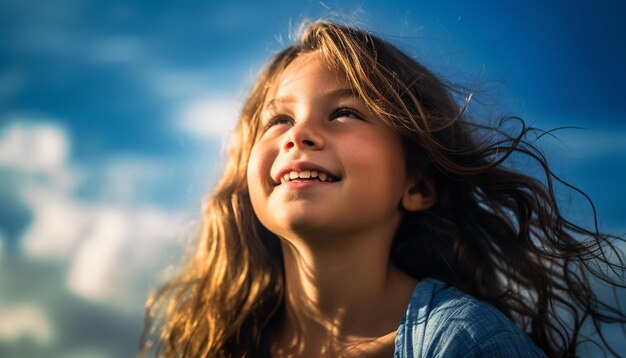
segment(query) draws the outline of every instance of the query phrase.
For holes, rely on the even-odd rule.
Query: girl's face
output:
[[[400,202],[408,184],[401,139],[367,108],[363,100],[356,96],[344,74],[331,69],[317,52],[301,56],[289,65],[269,92],[261,114],[259,136],[251,152],[247,170],[247,178],[252,205],[261,223],[274,233],[282,237],[288,237],[299,234],[323,234],[330,238],[340,235],[350,235],[377,230],[394,233],[401,219]]]

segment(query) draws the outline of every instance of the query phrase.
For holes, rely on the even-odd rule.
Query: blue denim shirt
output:
[[[404,317],[399,327],[395,341],[395,349],[394,358],[437,357],[545,357],[544,353],[536,346],[524,332],[494,307],[460,291],[442,282],[432,279],[424,279],[416,286]]]

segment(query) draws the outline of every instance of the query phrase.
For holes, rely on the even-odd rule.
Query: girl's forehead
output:
[[[293,91],[299,91],[306,89],[313,91],[323,91],[329,88],[352,88],[352,87],[345,74],[334,66],[330,64],[322,54],[316,51],[316,52],[303,53],[290,63],[286,68],[276,75],[274,79],[268,84],[268,90],[265,103],[275,98],[287,95],[299,95]]]

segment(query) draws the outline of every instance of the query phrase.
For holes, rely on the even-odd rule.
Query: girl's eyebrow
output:
[[[330,91],[319,96],[319,99],[325,99],[334,97],[343,98],[349,97],[356,98],[362,98],[354,90],[353,88],[342,88]],[[270,109],[275,107],[279,104],[296,102],[296,97],[290,95],[271,99],[264,107],[264,109]]]

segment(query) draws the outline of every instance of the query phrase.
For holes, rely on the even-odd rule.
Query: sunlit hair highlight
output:
[[[433,180],[437,202],[431,209],[416,213],[405,212],[390,254],[393,262],[406,273],[416,278],[436,278],[492,304],[524,329],[536,344],[550,356],[574,356],[580,339],[582,322],[591,321],[599,335],[601,344],[607,347],[599,325],[603,322],[626,322],[625,313],[599,300],[589,282],[591,276],[615,287],[623,287],[624,269],[622,254],[613,244],[621,238],[586,229],[564,218],[559,209],[554,191],[555,182],[564,183],[552,173],[543,154],[527,138],[546,134],[524,125],[520,118],[505,118],[496,128],[473,122],[465,111],[471,97],[459,105],[454,99],[452,90],[424,67],[389,43],[365,31],[328,22],[304,23],[297,42],[275,55],[262,72],[250,92],[231,142],[224,174],[206,203],[197,246],[179,273],[148,300],[142,350],[147,351],[151,337],[156,343],[156,354],[168,356],[222,356],[226,357],[259,356],[268,351],[267,338],[282,307],[284,290],[282,256],[278,238],[261,225],[253,212],[247,188],[246,169],[251,149],[258,135],[259,115],[269,91],[289,64],[303,54],[318,52],[331,67],[345,74],[355,91],[371,111],[402,138],[409,171],[420,171]],[[540,179],[525,175],[507,167],[512,155],[523,156],[537,163],[544,177]],[[503,128],[511,122],[519,123],[519,130],[511,136]]]

